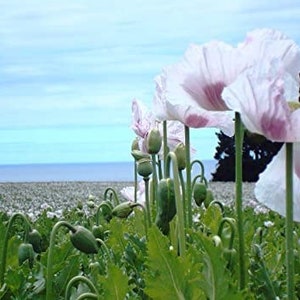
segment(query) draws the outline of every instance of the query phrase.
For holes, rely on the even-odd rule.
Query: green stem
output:
[[[100,212],[103,206],[106,206],[111,212],[113,208],[111,202],[107,201],[101,203],[100,204],[97,209],[96,214],[96,224],[97,226],[101,223],[99,221],[100,219]]]
[[[185,126],[185,135],[186,163],[186,200],[187,206],[186,204],[187,212],[187,224],[188,228],[192,228],[192,195],[191,176],[191,168],[190,149],[190,134],[189,127]]]
[[[84,293],[77,297],[79,298],[75,299],[77,300],[92,299],[96,299],[96,300],[100,298],[95,294],[86,292],[87,293]]]
[[[9,220],[7,229],[5,235],[3,243],[2,253],[0,275],[0,286],[1,288],[4,283],[4,277],[6,266],[7,250],[8,246],[9,234],[11,229],[14,222],[17,218],[21,218],[25,223],[25,234],[26,238],[28,235],[28,231],[32,231],[31,226],[28,220],[24,214],[20,213],[16,213],[12,215]]]
[[[245,255],[245,251],[244,232],[243,225],[244,227],[243,219],[242,196],[242,170],[243,138],[243,128],[240,115],[237,111],[235,114],[235,201],[237,221],[238,241],[238,250],[239,266],[239,284],[240,290],[244,289],[246,285],[246,278]]]
[[[157,187],[157,174],[156,155],[154,154],[151,155],[152,159],[153,172],[152,175],[152,186],[151,184],[152,191],[151,195],[152,195],[151,203],[156,205],[156,211],[158,210],[157,207],[157,200],[156,202],[157,196],[157,191],[156,193]]]
[[[184,214],[185,224],[186,225],[188,221],[187,219],[187,215],[185,214],[186,210],[185,193],[185,184],[183,176],[183,171],[181,170],[179,170],[179,176],[181,187],[183,203],[183,210]]]
[[[72,225],[65,221],[58,221],[54,226],[51,232],[50,237],[50,241],[48,253],[47,262],[47,271],[46,292],[46,300],[50,300],[55,299],[52,288],[53,280],[53,256],[55,241],[55,237],[57,232],[60,227],[64,226],[66,227],[73,232],[77,231],[76,230]]]
[[[169,148],[168,150],[167,139],[167,121],[163,121],[163,151],[164,167],[164,173],[166,176],[166,163],[168,152]]]
[[[149,177],[144,177],[143,179],[145,183],[145,200],[147,216],[148,223],[148,227],[151,227],[152,223],[151,218],[151,210],[149,196]]]
[[[286,143],[286,221],[286,254],[287,276],[287,298],[292,300],[295,299],[294,268],[294,252],[293,241],[293,143]]]
[[[195,164],[198,164],[200,168],[201,172],[200,174],[201,176],[201,181],[205,180],[207,182],[206,178],[205,177],[205,170],[204,165],[201,161],[197,159],[198,160],[193,160],[191,163],[191,170]]]
[[[176,205],[176,209],[178,221],[178,229],[179,251],[179,255],[184,256],[185,256],[186,247],[185,236],[185,227],[184,216],[183,203],[182,198],[180,192],[180,181],[179,177],[178,170],[177,158],[174,152],[169,152],[168,154],[166,163],[167,167],[166,169],[167,173],[166,174],[168,178],[170,174],[169,170],[170,168],[170,162],[172,161],[173,170],[174,184],[175,197]]]
[[[137,197],[138,181],[137,165],[136,159],[134,162],[134,202],[137,202]]]
[[[114,206],[116,206],[120,204],[120,202],[118,198],[118,196],[116,192],[113,188],[109,187],[105,190],[104,194],[104,198],[106,201],[108,193],[110,192],[113,194],[111,194],[113,197],[114,202]]]
[[[145,231],[146,238],[148,241],[148,220],[147,222],[148,218],[147,220],[148,216],[147,218],[147,212],[144,206],[139,203],[137,203],[137,207],[138,206],[142,209],[144,217],[144,221]]]
[[[82,282],[86,284],[89,288],[92,292],[93,291],[99,296],[96,288],[92,282],[87,278],[83,276],[79,275],[72,278],[68,283],[66,288],[65,297],[66,300],[69,299],[70,295],[70,291],[73,285],[78,282]]]

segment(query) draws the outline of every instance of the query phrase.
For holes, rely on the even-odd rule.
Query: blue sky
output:
[[[112,161],[131,161],[130,150],[131,142],[134,136],[130,128],[132,99],[137,98],[151,106],[154,89],[154,77],[159,74],[163,66],[179,61],[190,43],[202,43],[215,39],[220,39],[229,43],[236,44],[244,39],[246,32],[259,27],[269,27],[281,30],[300,44],[299,18],[300,14],[300,2],[292,0],[248,0],[244,1],[178,0],[167,1],[123,0],[108,1],[90,0],[43,0],[0,0],[0,164],[22,163]],[[213,130],[193,130],[192,141],[201,159],[212,159],[216,140]]]

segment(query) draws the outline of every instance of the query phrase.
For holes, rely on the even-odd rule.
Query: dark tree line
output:
[[[268,163],[272,160],[273,156],[277,154],[283,143],[272,142],[261,136],[252,134],[246,131],[244,136],[242,161],[243,163],[243,181],[253,182],[257,181],[260,173],[264,171]],[[219,140],[214,157],[218,162],[217,164],[216,171],[212,175],[212,181],[235,181],[235,146],[234,137],[229,137],[221,132],[216,134]]]

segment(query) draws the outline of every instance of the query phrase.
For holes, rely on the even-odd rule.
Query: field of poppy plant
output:
[[[101,199],[87,199],[90,211],[84,211],[79,203],[76,209],[64,212],[60,218],[47,218],[47,209],[35,220],[31,220],[24,214],[17,212],[11,215],[1,214],[0,231],[0,299],[238,299],[300,299],[300,258],[299,254],[300,186],[299,148],[300,134],[299,76],[300,66],[300,47],[282,33],[271,29],[258,29],[247,34],[246,39],[236,47],[217,41],[201,45],[190,45],[180,63],[165,67],[156,80],[153,107],[149,110],[140,100],[134,99],[132,103],[132,128],[138,137],[133,141],[131,151],[135,173],[134,185],[121,191],[122,197],[112,188],[107,188]],[[216,200],[205,177],[203,165],[192,147],[189,128],[214,127],[235,138],[235,206],[231,208]],[[284,142],[284,146],[260,175],[255,187],[255,198],[270,209],[268,213],[259,213],[250,208],[243,208],[242,151],[244,130],[263,136],[272,141]],[[199,167],[199,174],[192,176],[195,164]]]

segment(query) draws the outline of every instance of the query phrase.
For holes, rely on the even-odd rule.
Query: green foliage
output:
[[[200,274],[197,265],[193,264],[189,256],[183,257],[177,256],[177,251],[171,248],[168,238],[162,235],[162,233],[155,227],[149,231],[148,254],[146,260],[147,268],[145,272],[145,291],[151,298],[159,300],[160,299],[189,299],[193,300],[200,299],[199,297],[203,294],[199,287],[200,279]]]

